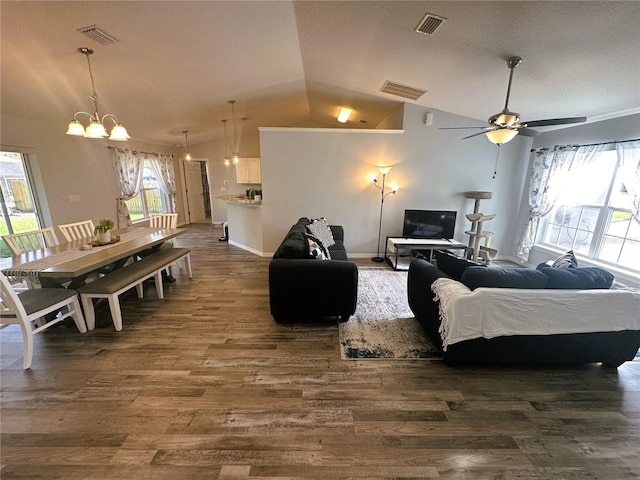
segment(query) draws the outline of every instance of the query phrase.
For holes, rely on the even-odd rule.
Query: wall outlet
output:
[[[226,191],[226,187],[222,186],[224,187],[220,187],[220,191],[224,192]]]
[[[70,203],[80,203],[80,195],[69,195],[68,198]]]

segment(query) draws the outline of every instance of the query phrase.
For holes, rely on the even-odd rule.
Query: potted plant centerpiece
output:
[[[102,219],[95,228],[94,232],[98,237],[98,241],[101,243],[107,243],[111,242],[111,235],[108,231],[114,228],[114,222],[110,219]]]

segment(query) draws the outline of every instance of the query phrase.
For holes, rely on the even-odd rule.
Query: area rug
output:
[[[442,359],[441,353],[428,338],[410,310],[407,298],[407,272],[395,271],[384,268],[361,268],[359,270],[358,298],[356,311],[347,322],[339,323],[339,337],[341,348],[341,358],[346,359]]]

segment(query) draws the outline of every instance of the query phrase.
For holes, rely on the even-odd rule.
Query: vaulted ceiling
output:
[[[122,1],[1,1],[1,113],[55,123],[63,133],[74,111],[91,109],[91,86],[85,57],[76,51],[79,46],[94,49],[91,61],[101,113],[115,113],[134,138],[169,145],[182,144],[182,130],[189,130],[190,142],[197,143],[222,137],[222,119],[231,119],[229,100],[236,99],[237,127],[246,133],[260,126],[290,126],[305,125],[371,129],[405,101],[483,121],[503,109],[509,73],[505,60],[515,54],[524,60],[515,72],[509,107],[528,120],[580,116],[594,120],[640,112],[640,2],[594,1],[405,1]],[[427,91],[415,101],[380,91],[387,80]],[[105,46],[77,30],[94,24],[118,40]],[[414,31],[427,12],[445,19],[430,36]],[[355,108],[351,120],[344,126],[335,120],[340,104]]]

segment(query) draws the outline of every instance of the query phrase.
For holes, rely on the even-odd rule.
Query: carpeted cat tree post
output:
[[[485,215],[479,211],[480,199],[492,199],[492,192],[476,191],[469,191],[464,193],[465,198],[475,199],[474,208],[474,212],[466,215],[466,217],[472,224],[470,230],[464,232],[470,237],[466,257],[471,260],[477,263],[484,263],[488,265],[494,259],[497,254],[497,250],[490,247],[491,237],[493,236],[493,232],[483,230],[483,223],[492,220],[497,214]],[[480,242],[484,242],[483,246]]]

